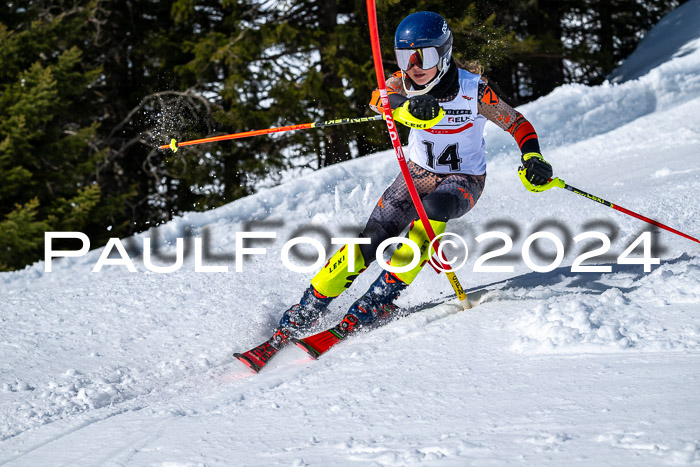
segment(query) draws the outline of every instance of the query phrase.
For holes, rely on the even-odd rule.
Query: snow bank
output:
[[[632,54],[623,61],[622,65],[612,72],[609,77],[610,81],[617,83],[636,79],[645,75],[655,68],[672,63],[679,58],[694,53],[700,46],[700,2],[692,0],[675,9],[663,18],[643,39]]]
[[[649,274],[627,271],[602,275],[594,280],[589,276],[573,276],[562,291],[555,287],[546,289],[551,298],[544,300],[534,290],[523,293],[521,299],[528,299],[532,293],[538,300],[532,304],[532,309],[525,312],[515,321],[514,327],[520,336],[512,348],[524,352],[568,353],[581,352],[617,352],[629,349],[641,351],[666,351],[671,350],[700,351],[700,328],[692,322],[674,322],[673,318],[679,310],[682,314],[688,310],[688,305],[697,306],[700,302],[700,257],[685,257],[666,263]]]

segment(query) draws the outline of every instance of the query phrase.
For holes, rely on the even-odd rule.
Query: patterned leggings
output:
[[[446,174],[433,173],[412,162],[408,162],[408,167],[429,219],[443,221],[460,217],[473,208],[483,191],[486,175]],[[397,236],[418,216],[403,177],[400,173],[392,184],[387,188],[375,207],[360,237],[371,238],[371,243],[360,247],[367,267],[375,258],[376,247],[385,239]]]

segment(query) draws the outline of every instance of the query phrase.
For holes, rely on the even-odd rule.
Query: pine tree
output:
[[[372,64],[369,42],[359,43],[356,37],[366,37],[366,25],[358,21],[359,4],[329,0],[298,0],[282,4],[239,3],[229,6],[229,12],[213,31],[188,46],[195,54],[194,60],[180,70],[196,74],[200,83],[206,83],[218,76],[223,77],[223,87],[215,92],[219,96],[214,100],[223,112],[216,117],[230,132],[355,116],[367,109],[366,101],[369,96]],[[253,140],[238,140],[230,150],[237,153],[256,151],[267,161],[281,167],[282,151],[297,164],[322,167],[351,157],[352,128],[329,127],[323,130],[282,134]],[[356,87],[369,91],[359,109]],[[367,153],[373,148],[363,141],[360,152]],[[318,153],[318,160],[308,157]]]
[[[0,41],[3,45],[0,56],[0,171],[2,178],[0,193],[0,270],[17,268],[39,258],[42,251],[44,232],[50,230],[89,228],[100,200],[100,190],[92,178],[102,153],[89,145],[99,125],[72,118],[79,114],[86,88],[95,82],[101,70],[97,68],[85,68],[81,65],[82,51],[70,43],[78,40],[80,25],[86,19],[80,15],[60,14],[37,20],[39,10],[27,9],[23,13],[4,16],[15,21],[11,30],[6,23],[0,24]]]

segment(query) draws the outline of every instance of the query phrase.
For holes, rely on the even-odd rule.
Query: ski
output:
[[[268,340],[262,344],[252,349],[242,353],[234,353],[233,356],[247,366],[256,373],[257,373],[277,354],[279,350],[272,346]]]
[[[292,338],[291,342],[295,344],[307,353],[311,358],[316,359],[325,353],[349,335],[362,329],[363,331],[386,325],[390,322],[408,315],[446,302],[456,296],[452,295],[450,297],[421,304],[403,309],[399,308],[392,304],[385,305],[382,314],[376,322],[369,326],[360,326],[355,315],[347,314],[339,324],[333,327],[302,339]]]
[[[291,338],[291,341],[303,350],[314,359],[316,359],[342,340],[348,335],[356,330],[357,322],[357,318],[353,315],[347,314],[340,323],[332,328],[302,339]]]
[[[290,343],[289,338],[289,331],[285,331],[278,329],[272,337],[263,343],[257,346],[252,349],[242,353],[234,353],[233,356],[247,366],[256,373],[257,373],[284,347]],[[273,345],[274,341],[277,345]]]

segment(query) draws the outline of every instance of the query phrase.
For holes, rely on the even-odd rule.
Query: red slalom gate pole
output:
[[[394,150],[409,192],[417,212],[430,239],[434,244],[436,251],[440,251],[439,244],[416,189],[406,162],[389,102],[379,41],[375,0],[367,0],[367,7],[371,42],[376,75],[382,103],[382,109]],[[446,274],[463,308],[467,309],[472,307],[455,273],[447,268],[445,259],[442,255],[439,259],[441,268]]]

